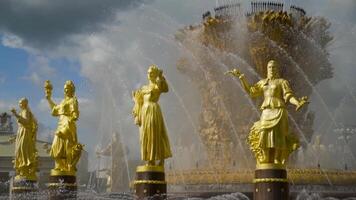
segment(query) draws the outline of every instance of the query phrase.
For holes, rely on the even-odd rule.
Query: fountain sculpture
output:
[[[76,196],[77,185],[76,180],[76,172],[77,170],[76,165],[80,158],[83,145],[79,143],[77,137],[76,122],[79,117],[78,101],[75,95],[75,87],[73,81],[66,81],[64,88],[64,95],[65,97],[60,104],[56,104],[52,99],[52,85],[49,81],[45,81],[45,94],[53,116],[59,117],[58,125],[53,142],[51,146],[50,154],[55,162],[55,168],[51,170],[49,187],[52,191],[50,199],[73,198]]]
[[[37,179],[36,175],[38,163],[38,158],[36,146],[36,140],[38,124],[36,119],[29,108],[28,101],[26,98],[22,98],[19,102],[19,106],[21,110],[19,114],[14,107],[11,111],[16,118],[18,123],[18,129],[16,137],[15,146],[15,152],[14,167],[16,170],[16,176],[12,188],[12,193],[19,193],[32,192],[36,190],[36,185]]]
[[[219,6],[214,9],[214,17],[210,11],[203,14],[203,20],[201,24],[188,26],[180,30],[175,36],[176,42],[180,44],[188,54],[179,60],[177,66],[179,71],[189,77],[192,82],[197,86],[202,100],[200,118],[200,137],[206,149],[209,160],[214,162],[202,164],[205,168],[168,172],[168,182],[172,184],[172,191],[182,191],[181,185],[190,185],[183,188],[193,193],[205,191],[214,193],[212,189],[213,185],[226,185],[215,190],[217,194],[231,191],[230,187],[239,188],[248,193],[252,193],[252,185],[254,164],[251,153],[247,152],[247,137],[251,123],[258,118],[259,112],[258,105],[262,103],[258,101],[252,101],[242,92],[235,92],[244,89],[237,81],[225,78],[223,73],[237,66],[255,82],[265,76],[267,63],[273,59],[281,65],[280,76],[289,81],[296,95],[305,95],[309,96],[313,93],[322,106],[327,107],[320,95],[314,86],[321,81],[332,77],[333,71],[326,48],[333,38],[328,31],[330,24],[326,19],[319,17],[309,17],[302,8],[292,5],[288,6],[278,2],[251,2],[251,10],[243,14],[240,3],[235,3]],[[352,171],[323,170],[316,166],[307,169],[296,168],[297,154],[293,154],[289,160],[288,179],[292,184],[291,192],[298,191],[299,186],[306,184],[325,187],[321,190],[333,190],[336,185],[350,189],[356,178],[356,173]],[[313,136],[313,130],[314,112],[303,108],[299,112],[289,109],[288,114],[290,129],[300,140],[301,149],[305,149]],[[313,159],[317,159],[315,152],[310,152]],[[224,152],[217,157],[214,152]]]
[[[255,178],[253,181],[255,185],[254,199],[258,200],[267,199],[275,200],[282,199],[289,199],[288,183],[286,169],[288,159],[290,154],[299,147],[299,140],[294,136],[289,134],[288,116],[286,108],[286,102],[295,105],[297,112],[307,101],[307,97],[303,97],[299,99],[295,97],[289,85],[288,81],[279,77],[279,66],[276,61],[272,60],[267,63],[267,78],[259,81],[251,86],[247,81],[244,75],[236,69],[231,70],[226,73],[231,74],[239,78],[243,87],[249,96],[254,97],[265,96],[261,107],[262,113],[259,121],[255,122],[250,131],[248,137],[248,141],[251,150],[255,155],[257,166],[256,164]]]
[[[168,92],[168,85],[163,75],[163,71],[159,69],[156,65],[152,65],[148,68],[147,76],[149,83],[138,90],[133,92],[133,97],[135,104],[133,111],[133,115],[135,119],[135,123],[140,127],[141,158],[146,161],[146,165],[137,167],[136,173],[135,190],[136,195],[141,199],[151,196],[165,194],[166,192],[166,186],[164,170],[164,160],[172,156],[171,150],[163,117],[158,101],[161,94]],[[157,165],[156,161],[160,161]]]

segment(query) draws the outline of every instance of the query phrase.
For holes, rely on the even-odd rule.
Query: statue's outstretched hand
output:
[[[163,71],[164,70],[160,69],[158,71],[158,77],[161,78],[163,77]]]
[[[230,74],[236,77],[238,77],[242,74],[241,73],[238,69],[234,69],[230,70],[224,73],[226,75]]]
[[[49,101],[51,101],[52,97],[52,91],[51,90],[47,90],[46,88],[45,93],[45,98]]]
[[[17,113],[16,109],[14,108],[12,108],[11,111],[15,116]]]
[[[305,97],[302,97],[299,99],[299,103],[297,107],[296,106],[296,111],[300,110],[300,107],[301,109],[304,105],[309,103],[308,98],[307,96],[303,96]]]

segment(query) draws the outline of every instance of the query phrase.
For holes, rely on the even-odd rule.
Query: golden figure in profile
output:
[[[267,63],[267,78],[259,81],[255,85],[250,86],[245,77],[243,73],[242,75],[236,68],[226,73],[230,74],[239,78],[242,85],[246,92],[253,98],[263,96],[264,100],[260,108],[262,113],[259,121],[255,122],[250,131],[248,138],[248,142],[251,149],[254,153],[257,161],[257,165],[264,164],[272,164],[284,166],[285,165],[290,153],[297,149],[299,145],[298,139],[294,135],[289,134],[288,115],[286,107],[286,103],[290,103],[296,106],[296,110],[298,110],[307,103],[307,97],[303,97],[299,99],[295,97],[289,85],[288,81],[279,77],[278,70],[279,66],[277,62],[272,60]]]
[[[38,163],[38,157],[36,147],[36,137],[38,125],[36,119],[32,113],[28,105],[28,101],[25,97],[19,100],[20,113],[18,113],[14,107],[11,111],[16,118],[18,125],[18,129],[15,142],[15,154],[14,167],[16,170],[16,175],[15,180],[29,180],[33,181],[37,180],[36,174]]]
[[[71,81],[66,81],[64,87],[64,98],[60,104],[56,104],[52,99],[52,86],[50,81],[45,81],[45,90],[46,98],[49,104],[51,110],[52,116],[59,118],[58,125],[56,130],[50,152],[51,157],[55,160],[55,168],[51,171],[51,175],[75,175],[76,170],[76,165],[80,158],[83,145],[78,142],[77,135],[77,131],[76,122],[79,117],[79,112],[78,103],[77,99],[75,95],[75,84]]]
[[[140,136],[141,154],[142,160],[147,161],[147,166],[154,166],[156,165],[155,161],[160,161],[158,166],[164,166],[164,160],[172,156],[171,150],[163,117],[158,101],[161,94],[168,92],[168,85],[163,75],[163,71],[155,65],[151,65],[148,70],[147,75],[149,83],[141,87],[140,89],[133,92],[133,99],[135,103],[133,110],[133,115],[135,119],[135,123],[140,127]]]

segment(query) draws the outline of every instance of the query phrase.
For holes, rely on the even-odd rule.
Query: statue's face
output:
[[[157,74],[153,71],[155,70],[149,69],[147,73],[148,79],[151,81],[155,81],[157,77]]]
[[[64,87],[64,92],[65,96],[72,97],[73,97],[73,93],[72,88],[68,85],[66,84]]]
[[[274,62],[269,62],[267,66],[267,77],[270,78],[274,78],[278,77],[278,67],[276,63]]]
[[[20,100],[19,102],[19,106],[21,109],[25,109],[27,106],[27,102],[24,100]]]

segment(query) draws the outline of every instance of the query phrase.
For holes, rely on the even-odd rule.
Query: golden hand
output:
[[[47,91],[46,90],[45,95],[46,99],[49,100],[51,99],[52,93]]]
[[[15,108],[12,108],[11,111],[16,117],[17,113],[17,112]]]
[[[47,100],[51,99],[51,98],[53,87],[50,81],[48,80],[46,80],[44,84],[45,94]]]
[[[236,77],[238,77],[242,75],[240,71],[237,69],[234,69],[230,70],[224,73],[226,75],[230,74]]]
[[[308,104],[309,103],[308,98],[307,96],[303,96],[305,97],[301,97],[299,100],[298,106],[296,107],[296,111],[297,111],[306,104]]]
[[[163,75],[163,71],[164,70],[160,69],[158,71],[158,77],[162,77]]]
[[[158,70],[158,75],[156,80],[159,81],[159,80],[163,80],[164,78],[163,74],[163,70],[161,69]]]

